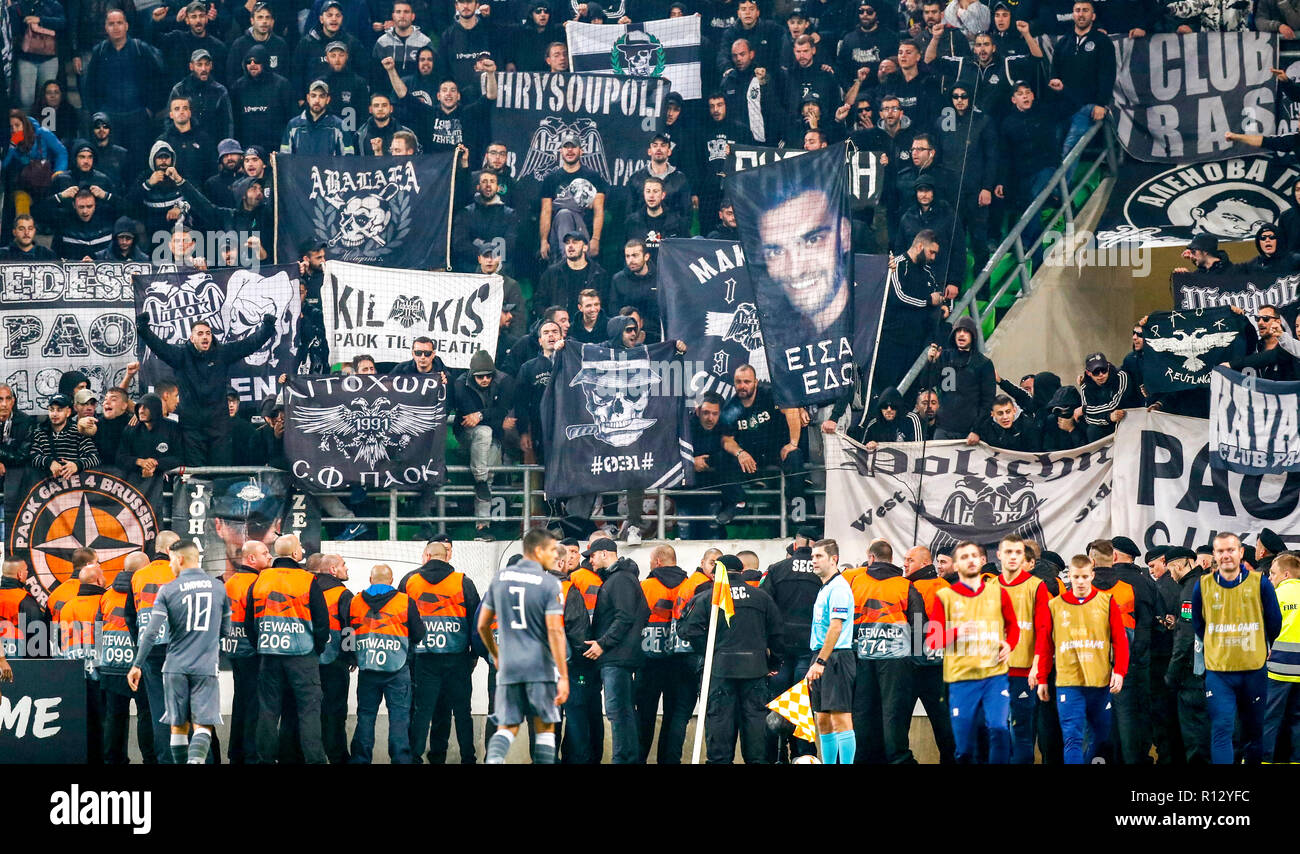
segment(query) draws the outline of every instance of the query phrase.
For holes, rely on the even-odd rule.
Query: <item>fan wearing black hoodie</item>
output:
[[[231,43],[228,53],[225,81],[231,88],[244,72],[246,58],[254,47],[261,47],[264,57],[258,61],[264,70],[281,74],[288,71],[291,53],[284,38],[274,32],[275,23],[273,10],[265,0],[258,0],[254,7],[249,28]]]
[[[1050,401],[1061,386],[1061,379],[1053,372],[1041,372],[1031,376],[1031,385],[1028,391],[1007,380],[997,377],[997,387],[1014,401],[1025,415],[1031,420],[1036,431],[1034,442],[1041,445],[1044,431],[1049,426],[1055,426],[1055,418],[1050,409]],[[1041,450],[1036,447],[1030,450]]]
[[[1041,440],[1037,423],[1026,411],[1017,412],[1015,402],[1008,395],[996,394],[990,413],[976,430],[982,441],[993,447],[1005,450],[1025,452],[1037,451]]]
[[[995,387],[995,370],[992,362],[976,349],[976,323],[970,316],[963,316],[955,322],[945,347],[931,344],[922,387],[940,390],[940,403],[934,439],[965,439],[969,445],[981,440],[977,430],[981,419],[991,411]]]
[[[881,392],[880,396],[870,410],[871,416],[859,435],[854,435],[855,431],[849,430],[849,436],[863,442],[869,450],[874,451],[879,442],[918,442],[924,440],[924,432],[919,415],[913,411],[906,411],[901,394],[894,387],[888,387]]]
[[[664,711],[657,753],[657,764],[681,764],[687,726],[695,700],[692,684],[697,677],[693,662],[688,657],[674,654],[670,633],[674,603],[678,589],[688,576],[676,563],[676,552],[671,545],[659,545],[651,555],[649,576],[640,583],[651,613],[643,630],[641,645],[646,658],[636,675],[636,702],[641,764],[647,761],[654,738],[656,721],[661,697]]]
[[[114,221],[113,240],[102,250],[96,253],[93,258],[97,261],[148,263],[150,258],[138,247],[136,231],[140,225],[129,217],[123,216]]]
[[[151,147],[147,167],[128,187],[127,195],[129,203],[141,213],[146,233],[150,235],[171,230],[179,213],[179,206],[184,200],[178,183],[166,173],[168,169],[175,169],[175,151],[169,142],[159,138]],[[172,210],[177,210],[177,216],[168,216]]]
[[[1232,270],[1239,272],[1262,272],[1280,275],[1294,272],[1300,268],[1300,254],[1290,251],[1281,229],[1271,224],[1262,224],[1256,233],[1255,240],[1258,256],[1248,261],[1233,265]]]
[[[97,168],[98,148],[86,139],[73,140],[70,150],[69,170],[55,176],[51,188],[50,204],[57,209],[70,209],[77,191],[81,189],[91,190],[100,206],[111,214],[115,214],[117,201],[115,194],[119,189],[117,181]]]
[[[286,124],[298,113],[298,100],[288,79],[268,66],[269,56],[266,46],[255,43],[241,60],[243,73],[231,86],[231,98],[236,137],[246,146],[258,145],[267,150],[277,150]]]
[[[136,424],[125,428],[117,449],[116,464],[126,475],[128,482],[148,495],[161,496],[162,480],[165,473],[183,464],[181,429],[176,423],[164,417],[160,397],[146,393],[135,407]]]
[[[609,538],[598,538],[583,555],[591,559],[591,568],[601,576],[602,583],[597,593],[591,633],[584,656],[599,664],[604,691],[605,709],[612,732],[612,763],[617,764],[637,764],[640,752],[634,690],[634,673],[645,661],[640,641],[650,616],[650,609],[639,582],[639,568],[631,559],[618,557],[616,544]]]
[[[906,208],[900,219],[897,233],[893,236],[894,252],[900,254],[908,250],[919,235],[928,230],[937,238],[939,250],[929,266],[938,285],[959,288],[964,281],[967,245],[965,233],[958,221],[958,214],[951,205],[936,193],[936,184],[931,176],[925,175],[915,179],[913,191],[914,203]]]
[[[1047,411],[1041,426],[1039,447],[1041,451],[1054,451],[1071,450],[1082,446],[1088,443],[1085,429],[1075,416],[1082,405],[1082,399],[1076,386],[1063,385],[1053,395],[1047,405]]]

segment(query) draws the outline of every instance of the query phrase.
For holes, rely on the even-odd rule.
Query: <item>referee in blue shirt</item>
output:
[[[825,539],[815,543],[812,550],[813,569],[823,584],[813,606],[810,645],[815,657],[807,672],[812,710],[815,714],[824,764],[853,764],[857,742],[852,727],[852,702],[856,672],[856,661],[852,648],[852,633],[848,628],[851,624],[854,602],[849,583],[838,572],[839,550],[835,540]]]

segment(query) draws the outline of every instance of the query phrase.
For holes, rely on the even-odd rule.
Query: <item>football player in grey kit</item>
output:
[[[534,738],[533,758],[534,764],[555,764],[557,723],[561,720],[559,707],[568,699],[567,653],[563,614],[564,606],[560,582],[549,573],[558,558],[558,544],[549,532],[533,528],[522,538],[523,559],[497,573],[484,595],[477,629],[497,668],[494,720],[498,727],[487,746],[487,764],[502,764],[524,718],[532,717]],[[498,623],[499,647],[491,625],[495,615]]]
[[[171,751],[175,764],[204,764],[211,746],[213,728],[221,723],[218,677],[220,638],[228,631],[231,612],[224,586],[200,568],[200,551],[195,541],[183,541],[172,547],[170,554],[173,569],[178,576],[159,590],[147,626],[140,630],[136,661],[144,661],[139,655],[148,655],[165,621],[171,637],[162,669],[167,723],[171,726]],[[128,672],[127,679],[132,690],[138,690],[142,672],[137,665]],[[188,735],[193,723],[193,739]]]

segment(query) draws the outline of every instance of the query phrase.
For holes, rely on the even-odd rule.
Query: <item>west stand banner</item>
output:
[[[1261,379],[1216,365],[1211,377],[1209,436],[1210,460],[1215,468],[1253,475],[1300,472],[1300,382],[1280,382]]]
[[[1255,335],[1249,320],[1225,307],[1151,313],[1143,325],[1144,345],[1142,382],[1149,395],[1192,389],[1209,389],[1211,368],[1215,365],[1245,355]]]
[[[151,330],[165,342],[184,347],[194,324],[200,320],[210,324],[215,341],[227,346],[259,331],[265,315],[275,316],[275,332],[267,343],[230,369],[230,384],[245,401],[258,401],[277,393],[277,379],[281,373],[295,374],[296,351],[295,336],[301,306],[297,264],[263,267],[256,271],[232,268],[134,276],[135,312],[148,315]],[[140,383],[150,388],[162,379],[175,376],[172,368],[140,342],[141,356]]]
[[[1193,548],[1207,544],[1219,531],[1256,534],[1266,526],[1281,533],[1292,549],[1300,540],[1300,484],[1300,473],[1274,474],[1243,474],[1213,467],[1207,421],[1137,409],[1130,411],[1115,433],[1115,458],[1126,462],[1114,468],[1113,533],[1131,537],[1143,550],[1170,544]]]
[[[879,202],[884,183],[884,167],[880,160],[881,152],[850,149],[848,161],[849,190],[853,209],[858,210],[874,206]],[[806,154],[803,149],[783,149],[745,144],[732,144],[725,162],[725,171],[729,175]]]
[[[324,491],[355,486],[380,489],[438,486],[445,480],[445,451],[447,416],[447,389],[435,374],[419,375],[365,375],[317,377],[292,377],[286,390],[284,447],[293,475],[311,491]]]
[[[219,575],[240,565],[240,551],[247,540],[261,540],[271,549],[276,538],[284,534],[296,534],[306,554],[320,551],[321,517],[319,506],[310,494],[294,488],[292,477],[288,472],[266,470],[252,475],[202,476],[186,474],[174,486],[171,528],[196,541],[202,552],[201,567],[210,574]]]
[[[438,273],[388,269],[329,260],[325,266],[321,297],[331,360],[344,362],[359,354],[368,354],[381,362],[409,361],[415,337],[431,338],[435,352],[449,368],[467,368],[474,353],[481,349],[495,356],[503,294],[503,279],[498,275]]]
[[[673,341],[616,351],[599,345],[572,343],[560,350],[556,368],[541,405],[545,450],[545,483],[547,498],[563,498],[590,493],[689,486],[693,483],[693,454],[687,418],[686,370]]]
[[[1300,274],[1282,274],[1263,272],[1234,272],[1217,275],[1174,273],[1171,278],[1175,308],[1181,310],[1228,306],[1239,307],[1247,316],[1254,316],[1262,306],[1275,306],[1290,323],[1295,317],[1295,311],[1286,309],[1300,301]]]
[[[846,161],[847,143],[726,177],[724,190],[733,203],[760,319],[776,401],[783,408],[830,402],[841,395],[852,382],[854,318],[853,303],[853,257],[851,248]]]
[[[633,78],[664,78],[684,100],[701,99],[701,41],[700,18],[694,14],[680,17],[626,24],[590,24],[571,21],[565,25],[571,69],[576,72],[604,73]]]
[[[880,444],[874,452],[840,434],[825,435],[827,478],[825,535],[838,541],[841,554],[859,561],[874,538],[885,538],[899,549],[922,544],[934,553],[968,539],[993,548],[1005,534],[1015,533],[1064,555],[1084,553],[1090,540],[1111,536],[1111,504],[1112,446],[1109,437],[1073,451],[1038,454],[1009,452],[984,445],[969,446],[959,441]]]
[[[1154,34],[1140,39],[1111,36],[1118,59],[1114,95],[1117,139],[1130,155],[1142,161],[1181,164],[1215,160],[1252,151],[1246,145],[1225,140],[1225,131],[1274,135],[1274,80],[1270,70],[1277,65],[1277,36],[1272,33],[1240,30],[1229,32],[1203,32]]]
[[[664,100],[671,87],[663,79],[618,77],[605,74],[545,73],[510,73],[498,74],[498,95],[492,115],[492,139],[505,143],[510,153],[508,162],[514,182],[512,206],[518,211],[536,210],[545,177],[560,167],[560,141],[565,135],[576,134],[582,145],[581,164],[598,173],[613,188],[626,187],[632,175],[648,164],[647,148],[652,135],[666,126],[663,114]]]
[[[326,258],[394,268],[419,269],[450,268],[449,248],[455,169],[453,152],[400,157],[322,157],[302,155],[275,155],[276,259],[283,262],[299,259],[303,242],[310,241],[325,245]]]
[[[149,263],[70,263],[0,264],[0,328],[3,334],[3,349],[0,353],[0,379],[12,388],[18,409],[31,413],[45,410],[49,397],[56,393],[62,373],[75,370],[84,374],[101,400],[105,390],[121,384],[127,364],[137,358],[132,275],[151,272]]]

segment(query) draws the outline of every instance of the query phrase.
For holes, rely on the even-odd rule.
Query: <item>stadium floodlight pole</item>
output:
[[[719,611],[723,610],[720,605],[714,603],[714,596],[710,595],[710,610],[709,631],[703,667],[700,707],[694,738],[692,756],[692,764],[700,764],[703,744],[703,737],[708,701],[712,664],[714,654]],[[714,585],[724,582],[726,573],[725,569],[715,576]]]

